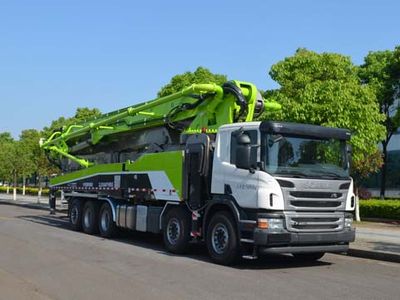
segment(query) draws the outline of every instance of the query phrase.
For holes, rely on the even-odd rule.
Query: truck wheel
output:
[[[115,235],[116,227],[115,223],[113,220],[113,215],[111,207],[106,201],[101,207],[100,209],[98,221],[99,232],[102,237],[112,238],[111,237]]]
[[[208,226],[207,231],[206,241],[209,254],[213,261],[219,264],[227,265],[231,265],[238,259],[240,250],[237,233],[235,228],[234,221],[230,214],[226,212],[219,212],[212,217]]]
[[[297,259],[303,261],[308,261],[308,262],[312,261],[316,261],[320,259],[324,256],[325,253],[323,252],[316,252],[314,253],[293,253],[293,256]]]
[[[82,229],[82,218],[83,210],[82,203],[83,202],[78,199],[73,199],[69,207],[69,219],[71,227],[74,231],[81,231]]]
[[[165,221],[163,227],[163,238],[166,249],[170,252],[178,254],[181,254],[187,251],[190,239],[191,223],[189,214],[180,208],[173,208],[166,214]]]
[[[98,209],[97,204],[92,201],[87,201],[84,206],[83,210],[82,221],[82,228],[85,233],[90,234],[94,234],[98,232]]]

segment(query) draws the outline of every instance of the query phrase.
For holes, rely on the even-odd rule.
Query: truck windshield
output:
[[[349,173],[346,146],[345,141],[333,139],[313,138],[306,137],[265,134],[263,137],[263,146],[266,172],[275,175],[282,176],[316,178],[339,179],[344,179],[349,177]]]

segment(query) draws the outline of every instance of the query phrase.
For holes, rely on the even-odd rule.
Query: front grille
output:
[[[305,178],[276,178],[281,188],[284,200],[284,207],[286,211],[309,212],[316,212],[320,213],[338,211],[344,211],[346,207],[346,201],[349,191],[344,189],[344,187],[350,186],[350,181],[334,180],[304,179]]]
[[[301,201],[293,200],[289,202],[292,204],[290,205],[297,207],[306,207],[311,208],[315,207],[320,208],[337,208],[341,206],[342,202],[338,201]]]
[[[314,214],[300,213],[287,213],[286,218],[287,230],[295,232],[314,232],[325,231],[323,232],[332,231],[342,231],[344,224],[344,213],[324,214],[320,214],[312,213]]]
[[[317,210],[321,211],[325,210],[334,210],[343,209],[345,206],[346,194],[337,192],[311,191],[291,191],[285,188],[284,193],[286,200],[289,209],[298,210],[296,211]]]
[[[342,195],[342,193],[321,192],[320,192],[300,191],[292,191],[291,190],[290,195],[297,198],[320,198],[333,199],[340,198]]]

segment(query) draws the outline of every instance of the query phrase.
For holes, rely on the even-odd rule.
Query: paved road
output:
[[[382,262],[336,255],[326,255],[322,261],[317,263],[298,263],[289,256],[277,256],[244,263],[234,268],[215,265],[209,262],[203,247],[196,247],[189,256],[173,256],[163,251],[160,237],[123,233],[115,240],[108,240],[75,232],[69,230],[65,215],[50,216],[44,211],[0,204],[0,299],[156,299],[278,299],[398,299],[400,282],[400,264]]]

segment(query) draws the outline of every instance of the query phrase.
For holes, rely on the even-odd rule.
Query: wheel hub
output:
[[[110,223],[110,215],[108,211],[104,211],[101,216],[101,226],[103,231],[107,231],[109,229]]]
[[[92,220],[92,212],[90,210],[86,210],[84,216],[84,223],[86,228],[87,226],[87,228],[91,226]]]
[[[75,207],[72,207],[70,214],[71,214],[70,219],[71,217],[71,223],[76,224],[78,220],[78,208],[74,206]]]
[[[218,223],[214,228],[212,232],[212,245],[215,252],[219,254],[223,254],[228,246],[229,240],[229,234],[227,228],[224,224]]]
[[[173,219],[170,219],[167,225],[167,238],[169,243],[174,245],[177,243],[181,233],[180,223],[179,222],[176,218],[171,218]]]

